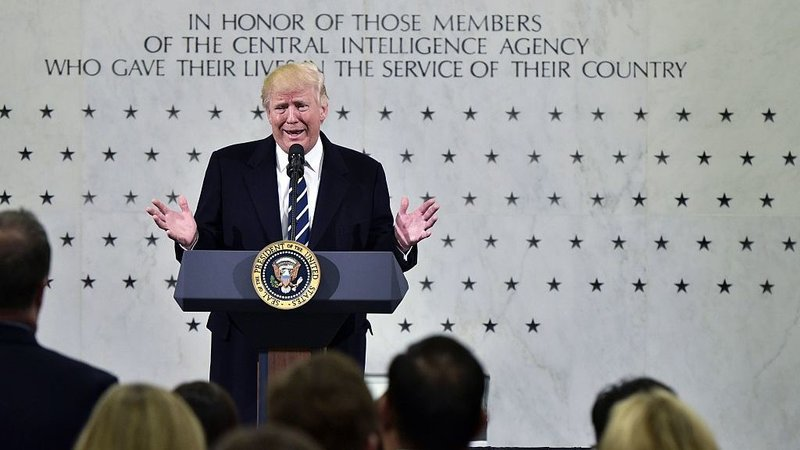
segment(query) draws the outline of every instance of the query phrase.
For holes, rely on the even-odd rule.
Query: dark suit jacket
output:
[[[18,449],[71,449],[97,400],[108,387],[117,382],[117,378],[106,372],[42,347],[38,344],[32,331],[13,325],[0,323],[0,411],[0,448],[7,450]]]

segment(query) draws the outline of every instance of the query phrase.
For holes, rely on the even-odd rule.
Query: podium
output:
[[[298,359],[306,358],[313,350],[325,348],[351,313],[393,313],[408,290],[408,284],[392,252],[314,252],[320,263],[321,280],[316,294],[308,303],[294,310],[279,310],[266,305],[257,295],[252,285],[252,264],[259,251],[218,251],[194,250],[183,253],[182,260],[174,297],[184,312],[225,312],[259,352],[258,397],[258,423],[264,423],[266,416],[265,390],[268,376],[278,372]]]

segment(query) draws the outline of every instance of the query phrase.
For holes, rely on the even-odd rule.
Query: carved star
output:
[[[752,166],[752,160],[753,160],[755,156],[749,154],[749,150],[744,155],[740,155],[740,157],[743,160],[742,165],[743,165],[747,164]]]
[[[742,251],[747,250],[752,251],[751,247],[754,242],[755,241],[750,241],[748,236],[746,236],[744,240],[739,242],[742,246]]]
[[[472,195],[471,192],[468,192],[467,196],[463,197],[462,197],[465,201],[465,206],[468,205],[474,205],[474,201],[477,197]]]
[[[549,285],[549,291],[554,291],[552,290],[559,291],[559,287],[562,283],[557,281],[555,277],[553,277],[552,281],[546,283]]]
[[[51,118],[52,118],[52,115],[51,115],[54,110],[48,107],[50,106],[46,104],[46,105],[43,109],[39,109],[42,114],[41,118],[46,118],[44,117]]]
[[[174,288],[176,287],[178,281],[172,274],[169,279],[167,279],[163,280],[167,283],[167,289]]]
[[[624,249],[624,243],[627,241],[620,238],[619,234],[616,239],[611,241],[613,244],[614,242],[614,249],[618,249],[617,248],[625,250]]]
[[[795,154],[794,156],[790,150],[783,158],[785,159],[785,163],[783,164],[787,165],[792,164],[790,165],[795,165],[794,161],[796,157]]]
[[[533,149],[532,153],[527,155],[529,158],[529,164],[534,162],[538,163],[541,155],[539,154],[534,150]]]
[[[604,205],[602,203],[602,202],[604,199],[604,197],[600,196],[599,193],[597,193],[593,196],[589,198],[593,201],[593,206],[599,205],[600,206]]]
[[[624,159],[627,155],[621,153],[621,150],[618,150],[617,154],[612,155],[615,159],[615,164],[622,163],[624,164]]]
[[[31,156],[33,152],[28,150],[25,146],[23,150],[18,152],[21,156],[20,161],[25,160],[31,160]]]
[[[47,288],[52,288],[52,281],[53,283],[54,279],[50,278],[49,277],[46,283]]]
[[[570,240],[571,244],[571,248],[576,248],[576,247],[580,249],[581,247],[581,242],[582,244],[583,240],[579,239],[577,235],[575,235],[573,239]]]
[[[110,246],[115,246],[115,241],[117,237],[111,235],[110,231],[107,235],[107,236],[101,238],[105,241],[104,247],[107,246],[112,245]]]
[[[257,105],[256,109],[250,111],[253,115],[253,120],[259,119],[263,119],[263,115],[265,111],[261,109],[259,105]]]
[[[686,111],[683,107],[681,111],[676,113],[679,117],[678,121],[687,121],[688,123],[688,117],[691,113]]]
[[[767,293],[772,294],[772,287],[774,287],[774,284],[771,284],[767,278],[764,283],[760,285],[762,289],[762,294]]]
[[[561,198],[562,197],[558,196],[557,195],[554,191],[553,194],[551,196],[547,197],[550,201],[550,205],[554,205],[553,204],[559,205],[560,204],[559,201]]]
[[[50,194],[48,190],[46,190],[45,194],[39,196],[42,198],[42,205],[47,204],[51,204],[52,206],[52,200],[55,196]]]
[[[644,201],[645,201],[647,197],[643,197],[640,192],[634,197],[631,198],[635,202],[634,206],[644,206]]]
[[[107,151],[102,153],[106,156],[105,157],[104,161],[108,161],[109,159],[113,161],[115,160],[115,156],[116,152],[113,152],[109,147]]]
[[[378,111],[380,115],[380,120],[391,120],[390,115],[391,115],[393,111],[388,110],[386,106],[384,106],[382,110]]]
[[[505,197],[505,198],[507,201],[507,205],[515,205],[518,203],[516,203],[519,198],[520,197],[515,196],[513,192],[511,192],[510,195]]]
[[[538,327],[542,324],[535,322],[534,318],[532,318],[530,322],[526,324],[528,327],[528,332],[534,331],[534,332],[538,333]]]
[[[771,108],[768,108],[768,110],[762,114],[764,117],[764,122],[765,122],[769,121],[774,123],[774,117],[776,113],[771,111]]]
[[[518,120],[518,116],[520,113],[518,110],[517,112],[513,106],[512,107],[511,111],[506,111],[506,113],[509,117],[508,118],[509,121],[513,119],[514,120]]]
[[[433,115],[435,112],[436,111],[431,111],[429,107],[427,105],[425,111],[421,111],[421,114],[423,114],[423,121],[427,119],[432,121],[433,119]]]
[[[718,283],[717,285],[720,289],[720,293],[730,293],[730,289],[732,286],[732,284],[728,283],[726,279],[725,280],[724,278],[722,283]]]
[[[678,207],[682,206],[687,207],[688,207],[687,203],[690,197],[686,197],[682,191],[679,197],[675,197],[675,199],[678,203]]]
[[[584,155],[580,154],[578,150],[576,148],[576,152],[574,154],[570,155],[573,160],[572,162],[573,164],[578,163],[582,163],[582,159]]]
[[[74,236],[70,236],[69,232],[68,232],[63,236],[59,238],[62,240],[62,247],[67,246],[72,246],[72,241],[74,240]]]
[[[87,193],[82,195],[82,196],[84,200],[84,205],[88,203],[94,204],[93,203],[93,201],[96,196],[89,191],[87,189]]]
[[[687,288],[689,285],[689,283],[685,283],[682,277],[681,279],[678,283],[674,283],[677,288],[677,292],[687,292]]]
[[[657,165],[658,164],[667,164],[667,159],[671,156],[667,154],[666,155],[662,149],[659,154],[654,156],[658,159]]]
[[[169,113],[168,120],[174,118],[178,119],[178,113],[181,111],[175,108],[174,103],[169,110],[168,108],[167,110],[165,111]]]
[[[670,241],[664,239],[662,234],[658,240],[654,241],[657,245],[657,249],[656,250],[662,249],[666,250],[667,248],[666,244]]]
[[[464,286],[464,290],[474,290],[473,286],[477,283],[476,282],[471,280],[471,279],[469,276],[466,281],[462,281],[462,283]]]
[[[465,115],[465,121],[468,120],[473,120],[474,122],[477,111],[474,111],[471,106],[470,106],[468,110],[463,112]]]
[[[92,278],[87,274],[85,278],[82,279],[84,289],[88,287],[89,288],[93,288],[93,284],[96,280]]]
[[[432,196],[426,191],[425,195],[420,197],[421,198],[423,202],[425,202],[435,197],[433,196]]]
[[[762,208],[767,207],[768,207],[772,208],[772,201],[775,199],[770,197],[768,193],[767,192],[764,196],[759,199],[762,201]]]
[[[561,115],[564,113],[558,111],[557,107],[554,107],[554,111],[547,113],[551,115],[551,121],[556,120],[561,121]]]
[[[632,283],[634,287],[634,292],[640,292],[638,291],[644,292],[644,288],[646,285],[639,277],[636,282]]]
[[[129,108],[125,110],[123,110],[126,114],[126,119],[131,118],[136,118],[135,115],[138,110],[134,109],[129,103]]]
[[[644,111],[642,107],[640,107],[638,111],[633,113],[637,116],[636,121],[646,121],[646,117],[645,117],[648,113]]]
[[[724,206],[730,208],[730,201],[733,199],[729,197],[728,198],[725,192],[721,197],[717,197],[717,199],[720,203],[719,207],[723,207]]]
[[[441,239],[443,242],[443,247],[453,247],[453,241],[454,243],[455,239],[451,238],[449,234],[447,234],[445,238]]]
[[[131,193],[133,192],[129,190],[129,193],[124,196],[126,199],[126,204],[134,203],[135,205],[135,200],[138,196],[138,195]]]
[[[594,281],[589,283],[592,287],[592,292],[597,291],[598,291],[602,292],[601,288],[604,283],[600,282],[599,281],[596,277]]]
[[[82,112],[84,112],[84,117],[89,117],[93,118],[93,115],[96,110],[91,108],[91,104],[87,104],[86,108],[82,109]]]
[[[64,151],[60,152],[62,156],[62,161],[64,161],[68,159],[71,161],[72,161],[72,155],[76,153],[72,151],[67,147],[66,147]]]
[[[215,104],[212,110],[207,111],[211,114],[210,119],[211,120],[215,119],[220,119],[220,115],[222,111],[223,110],[218,109],[217,105]]]
[[[485,333],[487,333],[490,331],[494,333],[497,323],[494,323],[491,318],[490,318],[488,322],[484,323],[483,324],[485,328]]]
[[[603,115],[606,113],[601,111],[600,112],[599,107],[595,110],[595,111],[591,113],[594,116],[593,121],[597,121],[598,120],[603,121]]]
[[[446,154],[442,154],[442,155],[445,159],[444,158],[444,163],[445,163],[449,162],[454,163],[454,157],[457,155],[454,153],[452,153],[450,149],[448,149]]]
[[[189,327],[189,330],[187,331],[199,331],[198,328],[198,327],[200,324],[200,322],[198,322],[194,319],[193,317],[191,321],[186,323]]]
[[[794,246],[796,242],[797,241],[793,241],[791,237],[788,237],[786,241],[782,241],[785,247],[784,251],[792,250],[790,251],[795,251]]]
[[[496,247],[495,243],[497,242],[497,239],[494,238],[493,235],[490,234],[488,238],[483,240],[486,242],[486,248],[491,247]]]
[[[435,282],[431,280],[426,276],[424,280],[419,282],[422,285],[421,290],[427,290],[431,291],[432,289],[431,285]]]
[[[174,192],[174,190],[172,190],[169,195],[167,193],[168,203],[178,203],[178,199],[179,195]]]
[[[493,149],[490,149],[490,152],[491,153],[483,155],[487,158],[487,163],[496,163],[496,160],[499,155],[495,153],[494,153]]]
[[[535,235],[532,235],[531,238],[527,239],[528,244],[529,246],[528,248],[534,247],[538,248],[538,244],[541,240],[542,239],[537,239]]]
[[[411,157],[414,155],[410,153],[409,153],[408,149],[405,149],[404,153],[399,154],[402,156],[402,163],[408,162],[410,163],[412,162]]]
[[[516,291],[516,287],[519,282],[515,281],[512,276],[509,280],[504,282],[505,283],[507,287],[507,292],[508,290],[512,290]]]
[[[158,237],[156,237],[151,231],[150,236],[144,238],[147,240],[147,246],[155,246],[158,239]]]
[[[336,113],[338,114],[338,120],[344,119],[347,120],[348,118],[348,116],[347,115],[351,112],[347,110],[342,106]]]
[[[707,240],[705,234],[700,241],[696,241],[699,245],[699,251],[704,250],[710,250],[709,247],[712,241]]]
[[[413,324],[408,322],[406,318],[403,319],[405,320],[401,323],[398,323],[398,324],[401,328],[401,332],[409,332],[410,334],[410,328]]]
[[[194,161],[200,162],[199,161],[199,157],[202,153],[196,151],[196,148],[193,147],[192,152],[186,152],[189,157],[189,162]]]
[[[147,155],[147,161],[157,161],[157,156],[159,153],[154,151],[153,147],[152,146],[148,152],[145,152],[145,155]]]
[[[125,289],[130,288],[135,289],[135,284],[136,280],[132,278],[130,274],[129,274],[127,278],[122,280],[125,284]]]
[[[9,118],[10,120],[10,112],[13,110],[6,107],[5,103],[2,108],[1,110],[0,108],[0,118]]]
[[[727,106],[723,112],[719,112],[718,114],[721,115],[721,122],[728,121],[726,122],[731,122],[731,117],[734,113],[728,111]]]
[[[9,204],[10,206],[10,200],[12,197],[12,195],[8,194],[7,191],[4,190],[2,194],[0,194],[0,204]]]
[[[449,318],[447,318],[445,323],[441,323],[441,324],[443,327],[443,332],[450,332],[454,331],[452,329],[455,324],[455,323],[450,322]]]

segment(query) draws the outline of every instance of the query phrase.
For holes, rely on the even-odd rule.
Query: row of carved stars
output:
[[[678,122],[689,122],[692,113],[684,107],[679,111],[674,112]],[[518,121],[522,111],[513,106],[509,110],[504,112],[509,121]],[[734,113],[726,107],[718,113],[721,122],[732,122]],[[558,107],[554,107],[552,111],[546,112],[551,121],[561,121],[565,111],[559,111]],[[598,107],[589,114],[593,121],[603,121],[607,113]],[[136,114],[140,111],[129,104],[128,108],[121,110],[126,119],[136,119]],[[466,121],[477,120],[478,111],[469,106],[467,110],[462,111]],[[770,108],[760,113],[763,118],[763,122],[775,122],[776,113]],[[631,112],[637,122],[646,120],[649,113],[641,107],[636,111]],[[428,120],[433,121],[436,111],[430,109],[430,105],[420,112],[423,121]],[[173,104],[170,108],[163,110],[168,114],[167,119],[179,119],[180,110]],[[391,116],[395,111],[390,110],[385,105],[382,110],[376,111],[381,120],[391,120]],[[52,118],[55,110],[47,105],[39,109],[42,118]],[[211,119],[221,119],[222,111],[215,103],[213,109],[207,110]],[[349,115],[352,111],[341,106],[339,110],[335,110],[339,120],[347,120]],[[253,115],[253,119],[263,119],[265,111],[259,106],[250,111]],[[0,112],[0,118],[10,118],[13,110],[4,104]],[[81,110],[85,117],[92,118],[97,110],[88,105]]]
[[[608,198],[596,192],[588,197],[591,202],[591,206],[603,207]],[[776,198],[765,192],[764,196],[758,197],[762,208],[772,208]],[[691,197],[682,192],[674,198],[677,207],[687,208]],[[720,208],[731,208],[731,204],[734,199],[723,192],[721,196],[716,197]],[[517,195],[513,191],[504,197],[507,206],[516,206],[522,197]],[[45,193],[39,195],[42,205],[53,205],[55,196],[46,189]],[[561,206],[561,200],[565,198],[561,196],[554,192],[546,198],[551,206]],[[647,197],[640,192],[635,196],[631,198],[635,207],[644,207]],[[93,204],[98,195],[88,191],[81,195],[84,205]],[[478,198],[469,191],[466,196],[462,197],[465,206],[475,206]],[[125,205],[134,204],[139,196],[131,191],[126,194],[120,196],[125,199]],[[12,196],[5,188],[0,196],[0,205],[5,204],[11,205]],[[177,204],[179,195],[172,190],[166,197],[169,203]],[[427,193],[419,198],[425,201],[434,197]]]
[[[596,278],[592,281],[587,281],[587,292],[601,292],[605,283]],[[720,294],[726,293],[730,294],[734,285],[725,278],[720,283],[716,283]],[[688,289],[691,284],[682,278],[674,284],[677,293],[688,293]],[[551,281],[547,281],[548,292],[559,291],[563,283],[554,276]],[[84,289],[93,289],[97,279],[88,274],[81,280]],[[772,294],[772,289],[776,286],[766,278],[763,283],[757,284],[762,290],[762,294]],[[635,282],[630,283],[634,292],[644,293],[647,283],[638,278]],[[507,291],[517,291],[517,286],[522,283],[511,276],[508,281],[504,281]],[[461,282],[464,291],[474,291],[474,287],[478,282],[469,277]],[[129,275],[121,281],[126,289],[135,289],[135,284],[138,280]],[[419,281],[422,290],[432,291],[434,282],[427,275],[424,280]],[[173,275],[163,281],[167,284],[167,290],[175,287],[178,281]],[[54,279],[49,279],[47,284],[48,288],[52,288]]]
[[[487,322],[482,323],[485,328],[486,333],[491,332],[496,333],[495,329],[499,324],[490,318],[489,318]],[[448,316],[445,322],[439,324],[443,327],[442,332],[454,332],[455,323],[451,321]],[[538,329],[542,324],[537,322],[532,317],[529,323],[525,323],[530,334],[531,331],[538,333]],[[404,318],[402,323],[398,323],[401,332],[406,332],[411,333],[411,328],[413,323],[408,322],[407,318]],[[198,327],[201,323],[194,318],[185,324],[189,327],[188,331],[199,331]]]
[[[742,166],[748,165],[753,167],[753,160],[757,157],[748,150],[744,154],[738,155]],[[695,155],[698,160],[698,165],[711,165],[710,161],[713,155],[704,150],[701,154]],[[658,165],[668,165],[670,155],[661,150],[658,154],[652,155],[656,160]],[[20,156],[20,161],[32,161],[32,155],[35,153],[26,146],[21,150],[17,152]],[[540,164],[543,154],[534,150],[526,156],[530,164]],[[625,160],[629,155],[619,150],[614,154],[610,155],[615,164],[625,164]],[[568,156],[573,164],[583,164],[583,159],[586,155],[577,150]],[[484,154],[487,164],[497,164],[500,154],[491,149],[489,153]],[[156,152],[152,146],[147,152],[142,152],[147,161],[157,162],[160,152]],[[61,161],[73,161],[73,157],[77,152],[66,147],[61,153]],[[782,157],[784,166],[790,165],[795,166],[796,155],[789,151]],[[446,153],[441,154],[444,163],[455,163],[456,154],[449,148]],[[116,161],[115,157],[118,153],[109,148],[105,152],[98,152],[104,157],[104,161]],[[200,162],[199,156],[203,154],[193,147],[191,152],[185,152],[190,162],[195,161]],[[406,148],[403,153],[399,154],[402,163],[413,163],[412,159],[414,155]],[[364,150],[364,154],[371,155]]]

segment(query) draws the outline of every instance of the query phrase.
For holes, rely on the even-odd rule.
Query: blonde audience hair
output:
[[[124,384],[112,387],[100,399],[95,407],[74,448],[76,450],[150,450],[172,449],[177,450],[203,450],[206,445],[201,425],[188,405],[177,395],[164,389],[146,384]]]
[[[300,90],[312,87],[318,96],[318,101],[321,106],[326,106],[328,103],[328,97],[324,82],[324,75],[313,62],[305,61],[307,62],[291,63],[280,66],[271,72],[265,79],[262,88],[261,97],[263,106],[269,111],[269,102],[273,93],[277,91],[289,91]]]
[[[686,404],[673,394],[661,389],[655,389],[636,394],[620,402],[612,408],[611,417],[599,445],[599,450],[718,450],[718,446],[710,430],[699,416]]]

